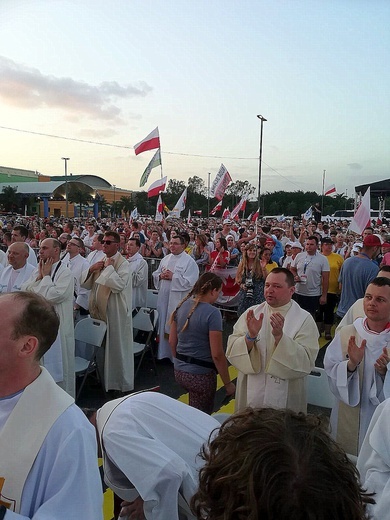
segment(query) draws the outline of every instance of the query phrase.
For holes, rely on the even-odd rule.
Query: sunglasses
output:
[[[117,241],[109,240],[102,240],[102,244],[111,245],[113,243],[118,243]]]

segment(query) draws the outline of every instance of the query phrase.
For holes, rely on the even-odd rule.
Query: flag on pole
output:
[[[303,215],[303,217],[305,220],[309,220],[312,216],[313,212],[312,207],[310,206]]]
[[[258,208],[256,212],[252,215],[251,220],[253,222],[257,221],[260,213],[260,208]]]
[[[162,200],[161,193],[160,193],[158,198],[156,208],[155,221],[159,222],[162,221],[163,217],[164,205]]]
[[[137,219],[138,217],[138,211],[136,206],[131,213],[130,218],[133,219]]]
[[[191,213],[190,208],[188,211],[187,224],[190,224],[191,220]]]
[[[180,218],[180,213],[185,209],[187,194],[187,189],[186,187],[179,199],[172,211],[170,212],[170,216]]]
[[[246,206],[246,200],[247,200],[246,196],[244,196],[234,208],[231,213],[230,216],[231,219],[236,219],[236,216],[238,219],[239,212],[244,210]]]
[[[134,144],[135,155],[137,155],[143,152],[157,148],[160,148],[160,144],[159,131],[157,126],[148,136],[141,141],[135,145]]]
[[[218,200],[222,200],[223,196],[228,185],[232,179],[230,175],[225,166],[222,163],[216,177],[213,182],[210,192],[211,196],[216,198]]]
[[[364,195],[358,208],[350,224],[348,229],[360,235],[361,235],[363,231],[366,227],[370,225],[370,186]]]
[[[335,184],[330,185],[325,191],[324,195],[326,196],[330,196],[331,195],[336,194],[336,189]]]
[[[215,207],[210,211],[210,216],[215,215],[218,210],[219,212],[222,208],[222,201],[223,200],[219,201]]]
[[[222,219],[226,219],[230,217],[230,211],[228,206],[224,211],[222,215]]]
[[[202,210],[194,210],[194,212],[193,213],[200,216],[202,215]]]
[[[141,177],[139,186],[141,187],[145,185],[147,181],[152,169],[162,164],[161,163],[160,149],[158,149],[151,160],[143,173]]]
[[[164,203],[163,207],[164,211],[168,214],[170,214],[171,211],[165,203]]]
[[[150,198],[157,195],[161,192],[165,190],[166,183],[167,179],[167,175],[161,179],[156,180],[156,181],[149,186],[148,191],[148,198]]]

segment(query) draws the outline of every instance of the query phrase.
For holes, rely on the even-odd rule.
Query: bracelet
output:
[[[3,505],[1,505],[0,508],[0,520],[2,520],[4,518],[7,511],[7,508]]]
[[[250,341],[255,341],[257,340],[257,336],[253,337],[250,337],[248,333],[247,332],[245,338]]]

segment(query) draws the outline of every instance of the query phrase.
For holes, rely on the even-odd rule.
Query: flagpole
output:
[[[210,215],[210,180],[211,174],[212,173],[208,172],[208,207],[207,205],[208,209],[208,218]]]
[[[261,180],[262,160],[262,150],[263,130],[263,122],[268,120],[261,115],[257,115],[257,119],[258,118],[261,120],[260,133],[259,156],[259,163],[258,184],[258,205],[261,209]]]
[[[161,147],[161,145],[159,149],[160,151],[160,173],[161,177],[160,177],[162,180],[163,176],[162,161]]]
[[[323,172],[322,189],[322,194],[321,211],[321,215],[323,215],[324,201],[324,197],[325,175],[326,171],[324,168]]]

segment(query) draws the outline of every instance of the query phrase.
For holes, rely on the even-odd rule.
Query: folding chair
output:
[[[143,307],[139,309],[138,313],[133,318],[133,351],[134,357],[140,356],[135,373],[135,378],[136,378],[142,362],[146,353],[150,352],[154,367],[155,376],[157,374],[157,370],[153,348],[153,340],[155,335],[158,316],[157,310]]]
[[[312,405],[321,407],[326,408],[333,408],[334,404],[334,396],[329,387],[328,378],[324,369],[322,368],[315,367],[313,371],[306,378],[307,402]]]
[[[153,289],[148,289],[147,292],[146,307],[152,309],[157,309],[157,305],[158,291]]]
[[[83,342],[93,347],[92,354],[88,355],[86,347],[86,350],[85,356],[80,355],[75,357],[75,372],[76,376],[84,375],[83,379],[76,396],[76,402],[79,397],[87,377],[89,373],[96,371],[99,380],[105,396],[106,394],[104,386],[104,382],[99,370],[96,359],[97,353],[102,344],[106,331],[106,322],[88,317],[76,323],[74,332],[75,336],[75,341]]]

